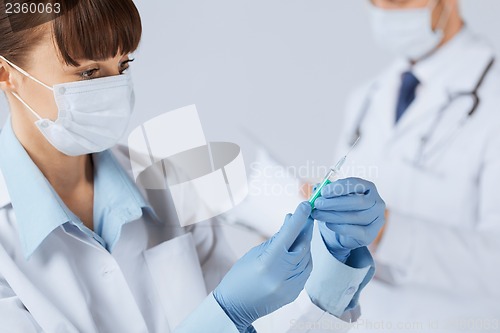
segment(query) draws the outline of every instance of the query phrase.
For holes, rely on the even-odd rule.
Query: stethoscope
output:
[[[472,91],[449,94],[446,102],[440,108],[435,119],[425,134],[421,138],[421,143],[413,163],[418,167],[422,167],[426,160],[432,155],[443,148],[447,142],[450,142],[458,133],[466,123],[476,113],[481,101],[478,93],[495,62],[494,56],[489,62]],[[428,149],[428,144],[433,137],[442,119],[445,112],[457,101],[462,98],[466,98],[471,97],[473,103],[470,109],[466,114],[459,122],[457,127],[446,136],[435,144],[432,149]],[[375,82],[371,86],[361,107],[361,111],[358,118],[356,126],[351,139],[352,143],[363,136],[361,128],[369,110],[370,110],[372,100],[379,86],[379,82]]]

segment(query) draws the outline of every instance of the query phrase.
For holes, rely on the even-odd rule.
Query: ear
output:
[[[0,58],[0,89],[4,91],[4,92],[8,92],[15,91],[16,87],[15,80],[15,76],[13,75],[14,69],[6,62]]]

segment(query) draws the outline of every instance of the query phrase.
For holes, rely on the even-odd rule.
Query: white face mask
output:
[[[442,29],[449,18],[449,10],[445,9],[448,13],[442,13],[438,28],[434,31],[432,28],[432,17],[434,9],[437,4],[437,0],[431,0],[430,5],[424,8],[410,9],[383,9],[370,4],[372,30],[377,43],[400,55],[415,61],[419,60],[433,52],[439,45],[444,37],[444,33]]]
[[[48,89],[53,91],[58,110],[58,118],[54,121],[42,118],[16,93],[12,94],[31,111],[38,119],[35,124],[47,140],[59,151],[70,156],[78,156],[103,151],[112,147],[121,139],[127,129],[135,101],[132,81],[129,73],[125,74],[82,81],[59,84],[52,87],[45,84],[11,62],[0,56],[5,61],[24,75]]]

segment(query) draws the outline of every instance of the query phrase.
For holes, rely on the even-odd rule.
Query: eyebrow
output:
[[[91,65],[99,63],[103,61],[96,60],[82,59],[76,59],[77,61],[80,65],[78,66],[67,65],[67,67],[71,68],[71,70],[75,70],[82,69]],[[126,62],[129,62],[135,60],[129,56],[131,55],[129,54],[125,55],[122,57],[127,57],[126,59],[119,61],[119,64]]]
[[[78,59],[79,66],[65,65],[65,67],[70,68],[72,69],[70,70],[80,69],[86,67],[90,66],[88,65],[97,64],[98,62],[99,61],[84,59]]]

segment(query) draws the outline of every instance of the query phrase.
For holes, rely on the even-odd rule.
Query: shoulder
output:
[[[496,99],[496,100],[500,99],[500,59],[498,56],[494,56],[494,61],[484,79],[484,91],[491,94],[488,97],[492,99]]]
[[[483,86],[478,90],[478,100],[479,104],[477,112],[481,119],[485,120],[489,125],[494,127],[497,132],[500,127],[500,59],[497,57],[495,62],[484,78]]]
[[[369,95],[372,91],[375,91],[378,87],[382,86],[387,82],[391,80],[398,75],[406,68],[407,64],[403,59],[397,59],[388,65],[384,67],[378,72],[374,75],[369,78],[356,86],[352,91],[350,95],[350,99],[356,99],[359,103],[359,97],[365,96]]]

